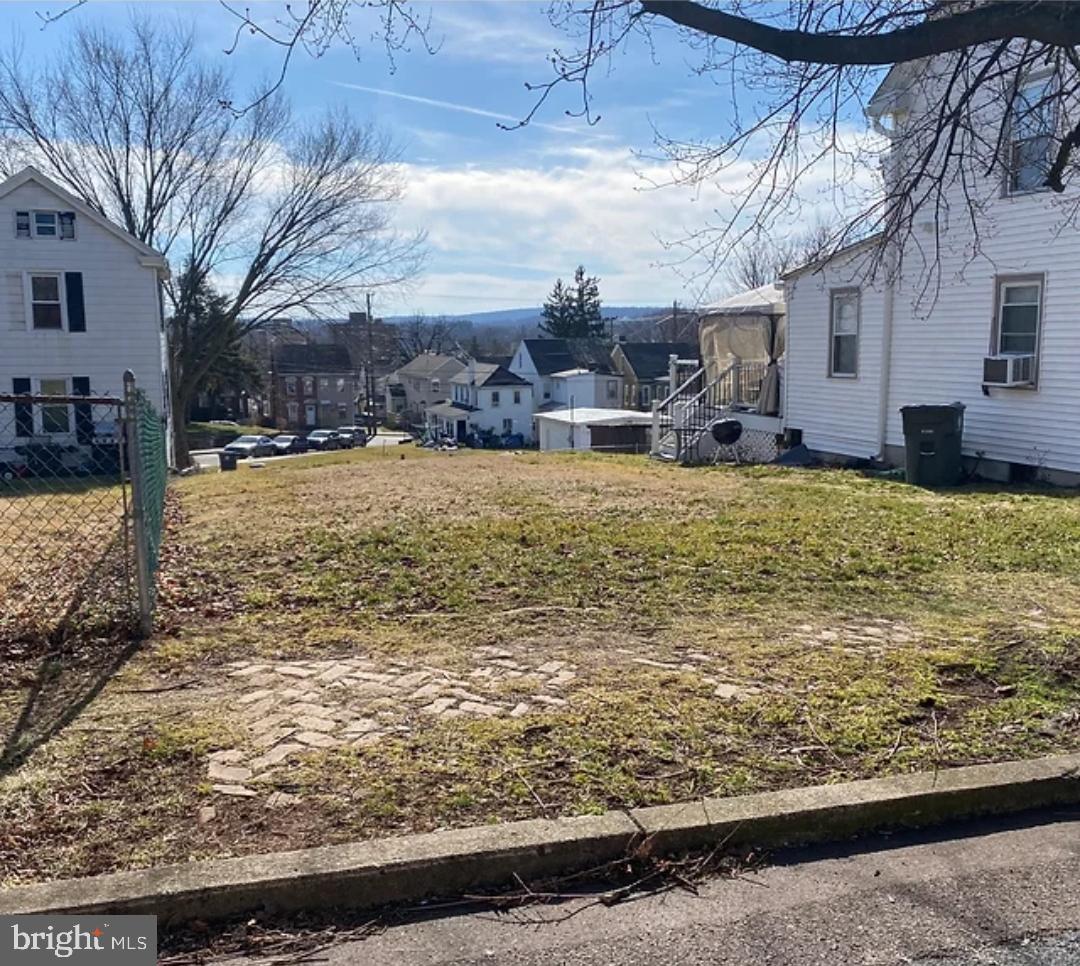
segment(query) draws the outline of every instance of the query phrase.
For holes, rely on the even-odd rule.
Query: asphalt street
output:
[[[409,438],[399,433],[381,432],[368,441],[367,448],[387,447],[392,448],[402,445],[402,440]],[[215,470],[219,468],[218,449],[213,450],[203,450],[192,452],[192,459],[202,470]],[[267,458],[254,461],[260,463],[271,463],[284,459],[302,459],[313,454],[308,454]],[[241,460],[238,464],[239,467],[244,467],[248,461]]]
[[[873,840],[841,848],[806,850],[774,857],[773,864],[742,878],[712,880],[693,895],[683,889],[606,906],[582,900],[500,914],[481,912],[404,922],[363,940],[318,951],[318,960],[337,966],[468,966],[508,962],[519,966],[717,966],[847,964],[953,966],[1073,966],[1080,963],[1080,811],[1046,814],[1020,825],[984,823],[957,827],[932,837],[907,836]]]

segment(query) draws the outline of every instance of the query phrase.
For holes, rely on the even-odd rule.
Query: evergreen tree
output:
[[[573,297],[573,311],[575,335],[579,337],[604,337],[604,327],[601,312],[601,304],[597,277],[586,276],[584,267],[579,265],[575,271]]]
[[[575,272],[573,286],[566,286],[559,278],[543,307],[540,328],[543,333],[554,338],[576,338],[603,337],[604,331],[597,277],[586,276],[584,267],[579,265]]]
[[[569,338],[575,335],[574,328],[575,318],[572,294],[560,278],[556,282],[552,291],[542,308],[542,321],[540,325],[541,332],[553,338]]]

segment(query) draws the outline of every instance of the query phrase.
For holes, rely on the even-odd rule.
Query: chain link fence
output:
[[[0,394],[0,651],[81,636],[112,636],[149,630],[153,604],[153,587],[163,525],[165,487],[167,480],[165,427],[161,418],[133,380],[126,379],[123,396],[91,396],[89,390],[73,395],[30,393]]]

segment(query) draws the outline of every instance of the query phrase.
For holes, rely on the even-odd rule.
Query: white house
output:
[[[899,463],[904,444],[900,411],[904,405],[962,402],[966,407],[962,453],[981,475],[1002,479],[1024,479],[1036,474],[1067,483],[1080,478],[1080,234],[1068,215],[1080,198],[1075,181],[1063,195],[1042,188],[1043,178],[1062,135],[1053,112],[1034,108],[1055,80],[1042,66],[1021,78],[997,172],[974,150],[981,145],[996,145],[996,135],[956,147],[949,165],[967,164],[963,177],[946,178],[938,210],[916,213],[911,233],[893,245],[876,236],[787,276],[785,288],[788,332],[784,413],[785,425],[812,450],[849,457],[876,457]],[[873,98],[869,113],[876,128],[893,140],[885,168],[887,185],[895,182],[895,170],[913,156],[907,134],[942,101],[939,67],[949,62],[939,60],[894,68]],[[996,132],[1006,111],[989,93],[973,106],[971,131]]]
[[[531,443],[533,436],[533,397],[531,383],[500,365],[470,360],[465,369],[450,379],[451,399],[427,407],[428,422],[442,435],[450,436],[462,443],[470,433],[504,436],[520,434],[525,443]]]
[[[124,371],[130,368],[162,417],[169,420],[168,359],[160,286],[169,269],[165,258],[90,208],[37,170],[28,167],[0,184],[0,392],[74,396],[122,395]],[[34,438],[67,445],[85,443],[94,429],[76,418],[74,405],[22,409],[16,419],[0,427],[0,447],[10,447]]]
[[[598,340],[545,339],[523,339],[515,351],[509,367],[512,372],[531,383],[536,411],[564,408],[572,404],[579,407],[612,408],[621,406],[623,378],[614,367],[611,358],[611,347]]]

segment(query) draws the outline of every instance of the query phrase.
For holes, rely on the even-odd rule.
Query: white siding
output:
[[[70,207],[44,187],[32,182],[23,184],[0,200],[0,355],[0,391],[11,392],[13,378],[89,376],[93,394],[120,394],[124,369],[131,369],[160,412],[166,412],[157,270],[139,265],[140,252],[82,214],[76,216],[76,239],[15,238],[15,211],[29,209],[63,210]],[[27,327],[24,297],[24,273],[29,271],[82,272],[87,331],[79,332],[33,330]]]
[[[785,367],[785,426],[802,430],[804,443],[811,449],[855,457],[870,457],[877,452],[879,377],[881,365],[883,292],[880,287],[858,284],[859,257],[838,261],[819,273],[801,275],[789,283],[787,294],[788,334]],[[857,377],[829,377],[830,315],[830,292],[855,287],[860,289],[860,312]]]
[[[918,250],[934,251],[935,235],[931,225],[917,225],[905,248],[902,275],[893,293],[893,325],[885,445],[903,446],[900,407],[911,404],[963,402],[966,407],[964,450],[966,455],[1080,473],[1080,233],[1067,215],[1080,198],[1080,189],[1074,186],[1062,196],[1045,191],[1006,197],[998,177],[952,180],[941,219],[940,282],[929,297],[922,293],[929,277]],[[812,448],[855,457],[880,453],[879,422],[884,302],[882,290],[863,288],[859,379],[851,383],[826,377],[828,345],[828,287],[858,283],[857,257],[840,257],[819,274],[803,274],[787,282],[788,335],[785,425],[803,430],[805,443]],[[997,277],[1014,274],[1044,274],[1038,388],[1030,389],[982,388],[982,364],[991,347]],[[978,240],[974,239],[965,190],[977,200]]]
[[[1072,227],[1058,234],[1048,229],[1062,217],[1053,200],[1044,194],[1000,198],[993,208],[992,226],[981,241],[985,256],[970,265],[951,237],[945,254],[942,290],[925,320],[916,309],[910,283],[897,289],[895,302],[894,345],[887,437],[888,445],[903,445],[899,408],[910,403],[962,401],[966,404],[964,453],[985,458],[1080,472],[1080,235]],[[989,389],[989,396],[982,393],[982,360],[990,349],[997,276],[1022,273],[1044,273],[1042,332],[1038,389]]]

